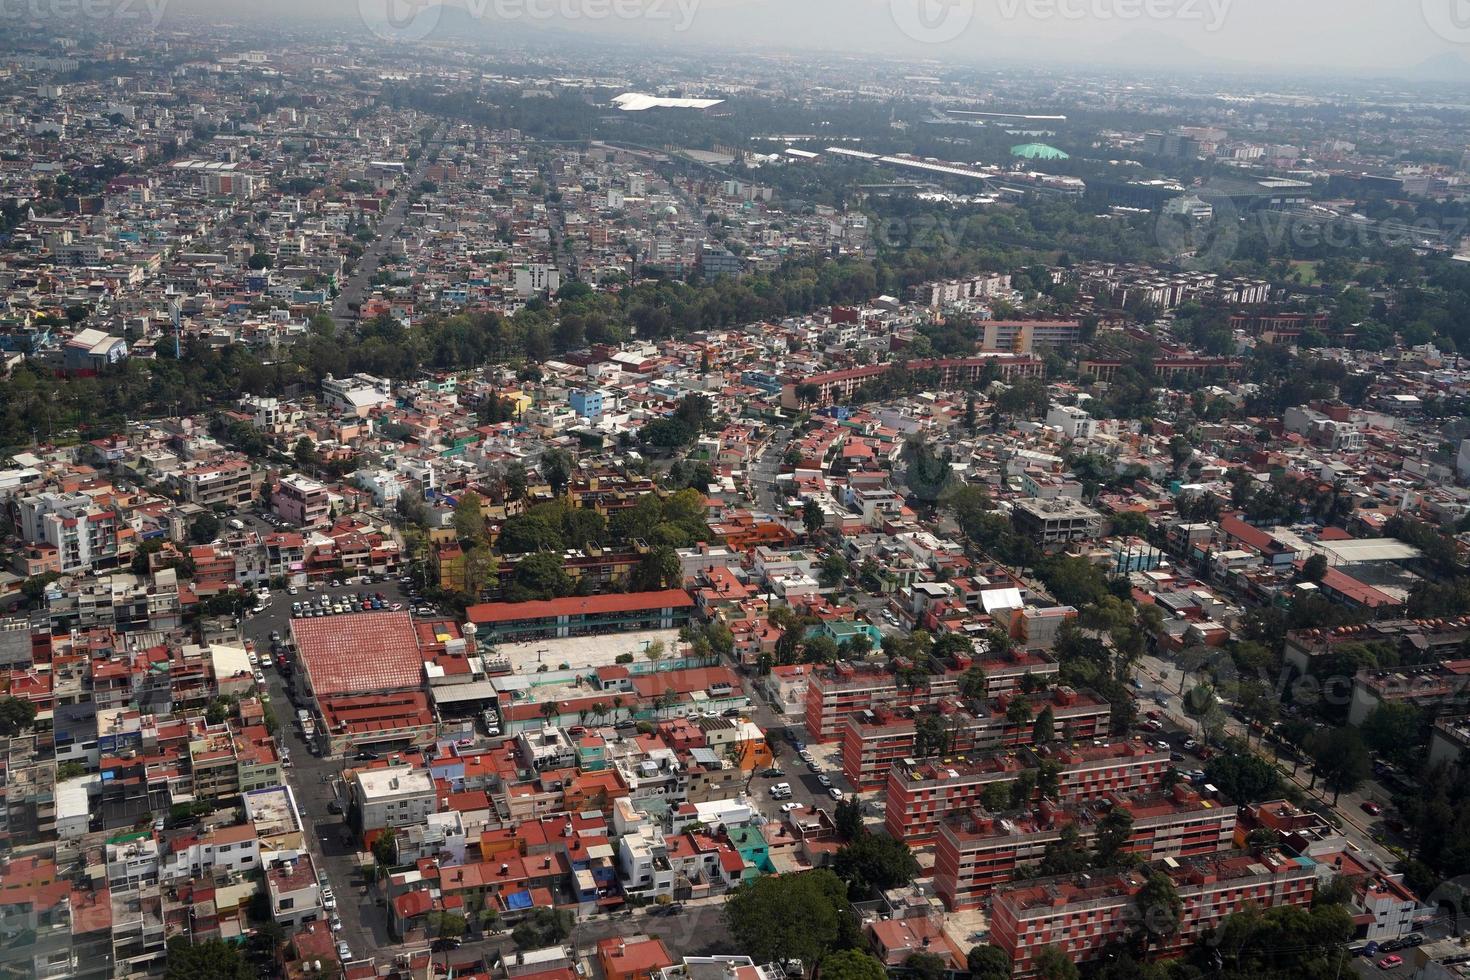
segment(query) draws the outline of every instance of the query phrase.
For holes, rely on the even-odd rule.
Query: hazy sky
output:
[[[1470,0],[293,0],[229,0],[167,0],[171,10],[198,12],[225,8],[235,18],[245,9],[287,16],[316,15],[359,27],[365,20],[390,37],[411,41],[424,34],[431,40],[462,30],[468,19],[490,32],[510,23],[526,28],[559,28],[629,38],[739,46],[774,44],[784,47],[881,52],[907,57],[973,61],[1001,58],[1041,61],[1060,59],[1098,63],[1153,63],[1169,67],[1350,69],[1405,74],[1425,60],[1452,52],[1470,61]],[[442,15],[432,6],[440,2],[469,11],[470,17]]]

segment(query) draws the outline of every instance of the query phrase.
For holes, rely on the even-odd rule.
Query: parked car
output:
[[[1387,970],[1396,968],[1403,964],[1403,958],[1394,954],[1384,957],[1377,961],[1377,967],[1383,970]]]
[[[1366,813],[1372,816],[1379,816],[1382,812],[1382,807],[1377,803],[1368,799],[1360,804],[1361,809]]]
[[[351,949],[348,944],[344,941],[339,941],[336,947],[338,955],[344,961],[349,961],[352,957]]]
[[[817,778],[818,783],[825,788],[833,786],[831,780],[826,774],[820,774]]]
[[[844,794],[843,791],[835,787],[828,788],[828,794],[833,800],[841,802],[844,798]]]
[[[804,803],[794,801],[783,804],[780,809],[782,813],[788,813],[804,809]]]
[[[337,800],[328,801],[327,808],[328,813],[335,815],[341,815],[343,812],[343,807]]]

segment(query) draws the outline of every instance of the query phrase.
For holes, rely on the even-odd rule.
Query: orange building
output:
[[[675,962],[660,939],[644,937],[614,937],[602,940],[597,945],[597,959],[606,980],[648,980],[659,971],[667,967],[673,966]]]

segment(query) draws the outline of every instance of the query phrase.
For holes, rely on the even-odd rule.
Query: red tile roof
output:
[[[317,697],[339,694],[370,693],[419,688],[423,682],[422,657],[410,617],[407,613],[379,612],[312,620],[292,620],[292,635]]]
[[[470,621],[479,624],[579,615],[590,615],[669,608],[688,608],[694,604],[688,593],[680,588],[651,592],[626,593],[564,598],[517,603],[511,602],[479,604],[469,607],[467,614]]]

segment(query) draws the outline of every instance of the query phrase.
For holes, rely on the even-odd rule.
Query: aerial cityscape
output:
[[[23,0],[0,15],[0,980],[1299,980],[1470,978],[1470,360],[1470,81],[1470,23],[1455,1],[1179,0],[268,0]]]

